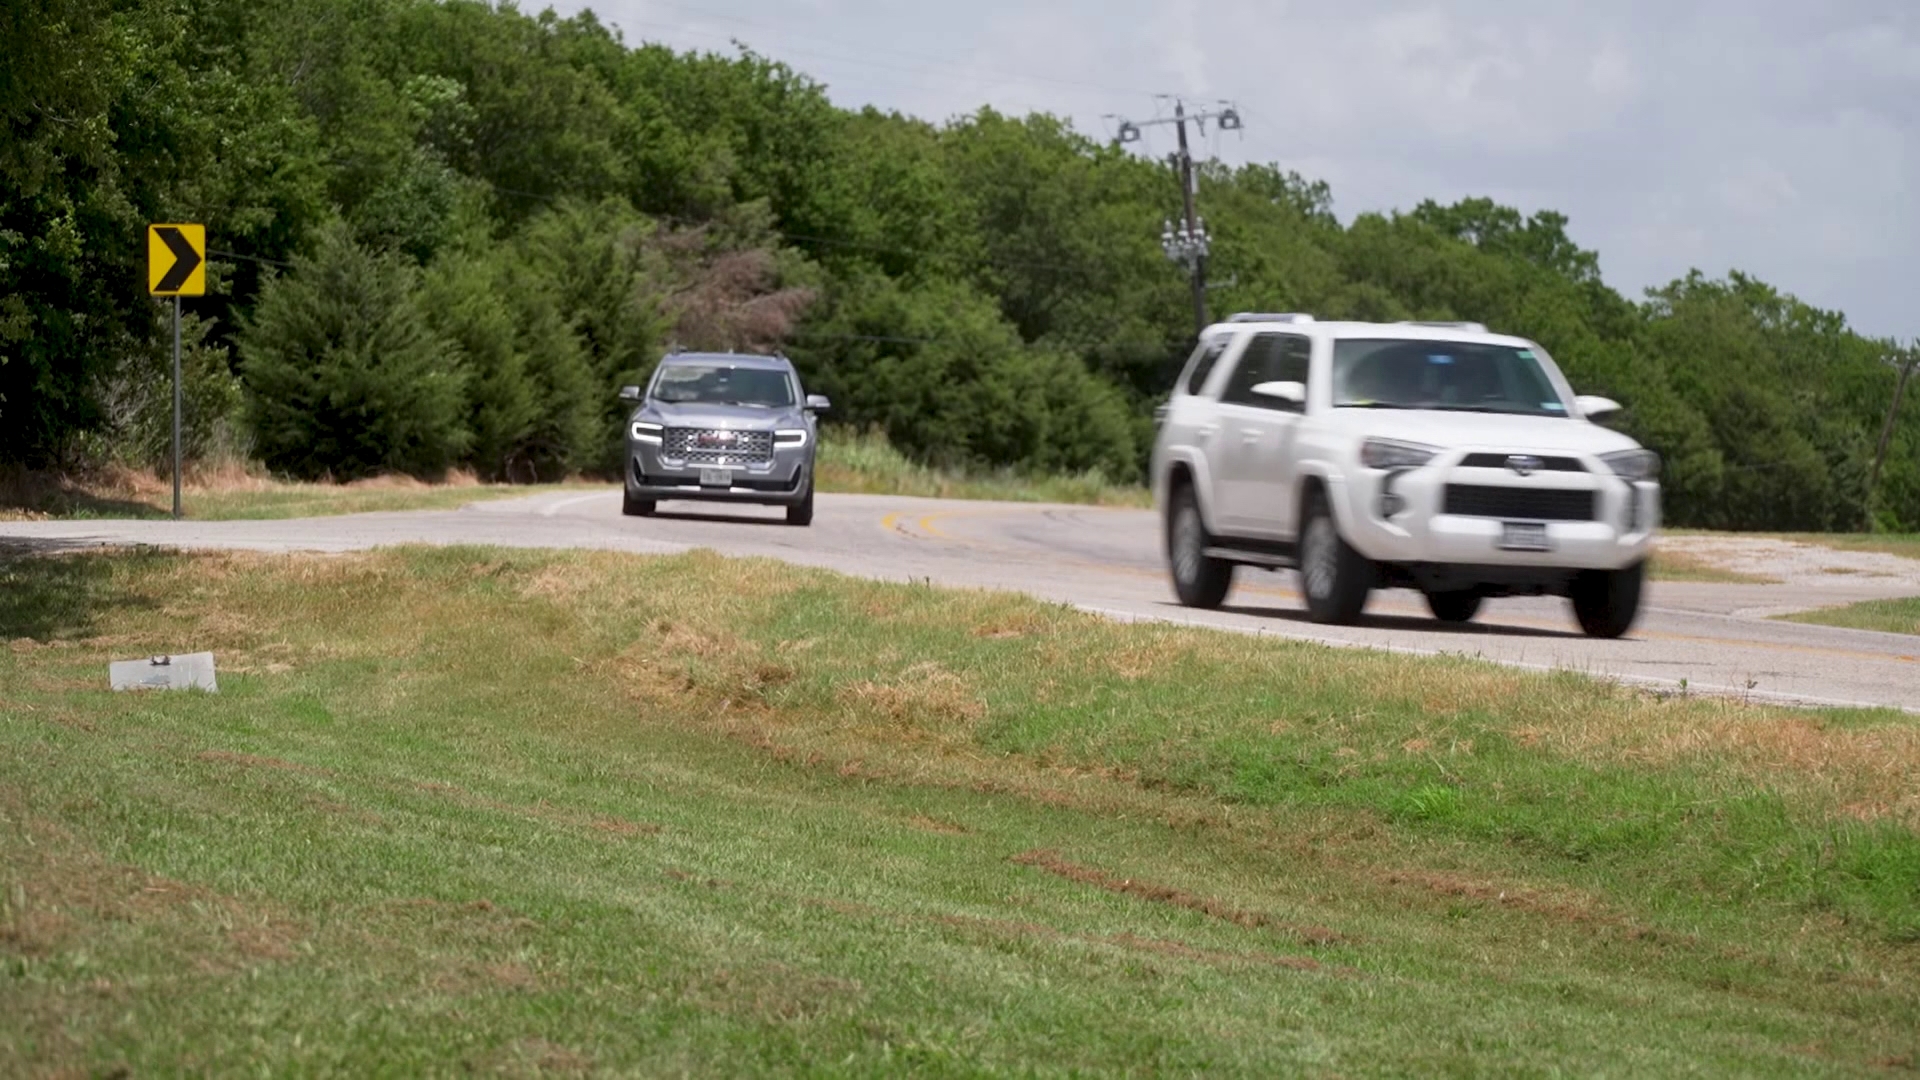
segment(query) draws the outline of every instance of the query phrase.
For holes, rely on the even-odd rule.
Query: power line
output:
[[[228,259],[234,259],[270,265],[283,268],[293,268],[294,263],[215,249],[207,248],[207,256]]]

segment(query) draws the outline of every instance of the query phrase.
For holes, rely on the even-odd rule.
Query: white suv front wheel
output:
[[[1623,636],[1636,621],[1641,604],[1646,564],[1641,562],[1619,570],[1582,572],[1574,581],[1570,596],[1577,620],[1585,633],[1593,637],[1610,639]]]
[[[1324,495],[1316,491],[1308,498],[1299,548],[1299,571],[1309,616],[1314,622],[1326,624],[1347,624],[1356,620],[1364,608],[1373,585],[1373,566],[1341,537]]]

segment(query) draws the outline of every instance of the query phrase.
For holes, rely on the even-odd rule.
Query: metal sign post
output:
[[[172,380],[173,399],[172,422],[172,518],[177,521],[182,515],[181,475],[182,469],[182,400],[181,341],[181,298],[176,294],[173,298],[173,349]]]
[[[173,366],[172,470],[173,492],[172,516],[176,521],[182,517],[182,432],[181,297],[205,295],[205,226],[200,224],[153,224],[148,227],[148,263],[150,296],[173,298]]]

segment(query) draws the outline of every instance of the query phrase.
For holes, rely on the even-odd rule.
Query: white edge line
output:
[[[563,509],[586,502],[609,497],[610,492],[596,492],[570,498],[547,505],[539,510],[540,516],[551,518]]]

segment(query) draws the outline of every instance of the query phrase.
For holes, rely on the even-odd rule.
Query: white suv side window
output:
[[[1251,393],[1252,387],[1268,381],[1293,381],[1309,387],[1311,344],[1309,339],[1289,334],[1259,333],[1249,343],[1238,366],[1222,392],[1221,402],[1259,408],[1301,412],[1301,407]]]
[[[1231,342],[1231,338],[1225,335],[1217,335],[1200,342],[1188,364],[1187,369],[1179,385],[1183,392],[1192,396],[1201,395],[1211,374]]]

